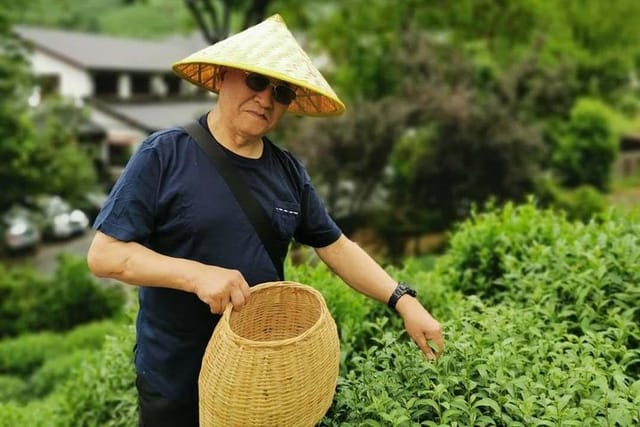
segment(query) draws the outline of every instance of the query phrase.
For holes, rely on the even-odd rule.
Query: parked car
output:
[[[72,208],[69,203],[59,196],[53,195],[41,195],[29,199],[31,204],[38,210],[41,216],[40,224],[43,237],[47,239],[65,239],[76,235],[83,234],[89,226],[89,220],[86,214],[81,210],[76,208]]]
[[[0,229],[2,234],[3,240],[2,239],[4,249],[11,253],[33,249],[41,242],[41,234],[31,212],[23,206],[13,205],[10,209],[3,213],[0,219]]]
[[[101,191],[97,190],[85,193],[84,193],[80,199],[75,205],[78,208],[84,212],[88,216],[90,225],[92,225],[96,218],[99,212],[104,205],[109,195]]]

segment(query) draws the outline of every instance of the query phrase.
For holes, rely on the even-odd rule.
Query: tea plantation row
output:
[[[351,291],[322,265],[288,266],[288,279],[313,285],[323,293],[339,327],[342,353],[341,373],[334,402],[321,425],[332,426],[640,426],[640,217],[638,213],[610,212],[586,224],[570,222],[559,214],[539,209],[531,203],[518,206],[509,205],[473,216],[452,233],[448,250],[431,265],[423,260],[408,259],[402,268],[391,269],[395,277],[414,283],[424,304],[444,323],[447,351],[434,363],[427,362],[403,331],[402,320],[381,305]],[[66,332],[43,332],[4,338],[0,346],[0,426],[135,426],[137,421],[132,351],[134,337],[132,308],[116,320],[88,323]]]

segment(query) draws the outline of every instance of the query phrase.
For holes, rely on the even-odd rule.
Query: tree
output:
[[[72,199],[80,198],[83,193],[92,189],[97,185],[97,177],[92,160],[88,153],[78,140],[78,130],[82,122],[87,119],[87,112],[80,109],[68,100],[52,98],[47,100],[32,111],[33,120],[36,124],[35,133],[38,148],[32,159],[32,167],[38,170],[38,181],[30,188],[30,192],[38,192],[56,194]]]
[[[231,33],[232,15],[235,9],[242,17],[239,29],[241,30],[258,23],[264,19],[266,15],[270,0],[235,1],[228,0],[185,0],[186,5],[199,28],[204,38],[211,44],[215,43],[228,37]]]
[[[551,99],[560,105],[567,95],[567,85],[553,86],[559,70],[550,70],[537,60],[536,51],[488,80],[484,79],[481,66],[455,46],[436,43],[424,34],[410,33],[406,37],[395,62],[405,75],[412,76],[404,82],[404,99],[414,99],[421,107],[421,123],[410,130],[395,144],[391,159],[393,174],[390,186],[389,223],[405,229],[409,234],[447,228],[452,222],[467,217],[472,204],[483,204],[491,198],[499,201],[520,200],[534,190],[544,151],[538,113]]]
[[[562,124],[554,137],[555,141],[555,148],[553,154],[553,164],[560,177],[562,184],[568,187],[573,188],[583,185],[590,185],[602,191],[608,191],[613,164],[618,152],[618,139],[614,131],[613,120],[613,112],[602,102],[592,99],[579,99],[571,111],[569,122]]]
[[[95,184],[96,180],[91,161],[78,147],[75,134],[80,118],[76,108],[67,103],[47,102],[35,110],[29,107],[27,101],[34,83],[23,48],[10,32],[9,20],[0,11],[0,95],[0,166],[0,180],[2,187],[0,194],[0,207],[7,207],[13,203],[20,202],[28,195],[40,192],[49,192],[69,196],[77,195]]]
[[[351,224],[358,223],[364,214],[374,209],[380,209],[385,200],[383,184],[387,170],[389,156],[396,140],[404,133],[407,126],[414,125],[419,116],[417,106],[399,99],[390,98],[379,101],[362,101],[355,105],[344,115],[338,118],[320,119],[316,118],[299,120],[295,123],[284,123],[284,128],[290,128],[287,138],[287,144],[305,163],[318,183],[322,183],[322,192],[329,209],[338,219],[344,227],[349,228]]]
[[[18,200],[24,195],[24,190],[32,184],[36,177],[36,171],[31,167],[30,162],[35,151],[32,126],[28,118],[28,107],[26,102],[30,87],[31,80],[23,50],[10,31],[10,23],[3,8],[0,12],[0,166],[0,181],[3,187],[0,193],[0,206],[5,207]]]

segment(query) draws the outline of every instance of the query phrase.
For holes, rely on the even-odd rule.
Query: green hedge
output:
[[[539,210],[532,202],[519,206],[510,205],[477,215],[460,226],[451,237],[450,247],[429,272],[422,260],[407,260],[402,267],[388,269],[396,277],[415,284],[422,302],[443,322],[447,347],[443,356],[435,362],[427,362],[402,329],[402,320],[383,305],[368,300],[352,291],[322,265],[288,266],[288,279],[312,285],[323,293],[340,329],[342,352],[340,377],[333,405],[322,422],[323,426],[554,426],[640,426],[640,352],[638,342],[638,267],[638,214],[610,212],[589,223],[572,222],[549,210]],[[88,355],[75,372],[44,399],[22,404],[18,401],[0,404],[0,426],[135,426],[137,421],[133,365],[132,361],[133,327],[127,326],[113,332],[102,351]]]
[[[78,326],[74,329],[64,333],[45,332],[22,335],[18,337],[0,340],[0,373],[10,374],[27,378],[46,361],[50,362],[60,357],[81,349],[88,349],[97,350],[101,348],[107,335],[116,330],[116,323],[112,321],[99,321]]]
[[[377,345],[356,356],[355,368],[340,379],[334,403],[323,422],[324,426],[412,426],[416,425],[437,426],[497,426],[605,425],[632,426],[640,422],[640,380],[625,375],[626,366],[639,353],[630,351],[617,343],[613,331],[592,332],[579,337],[568,332],[565,325],[546,322],[537,309],[503,305],[491,307],[471,299],[458,307],[459,313],[445,323],[448,338],[446,353],[435,363],[426,362],[412,344],[408,345],[404,336],[393,330],[382,331]]]
[[[468,294],[474,294],[491,303],[516,302],[525,307],[532,305],[544,307],[544,315],[549,322],[568,322],[570,330],[576,334],[616,327],[621,343],[630,348],[638,348],[640,344],[640,250],[640,221],[637,213],[623,213],[612,210],[587,223],[571,222],[549,210],[540,211],[530,203],[519,206],[508,205],[500,210],[477,215],[461,226],[450,242],[450,249],[436,267],[438,277],[448,286]]]
[[[58,388],[67,380],[77,374],[85,361],[89,359],[96,350],[84,349],[80,349],[45,361],[31,376],[28,383],[29,387],[29,395],[30,399],[44,397]]]
[[[4,375],[0,374],[0,402],[18,401],[23,401],[27,394],[28,387],[26,381],[19,377],[10,375]]]
[[[82,358],[77,365],[70,370],[72,376],[60,375],[65,380],[54,386],[55,391],[42,399],[31,400],[26,404],[18,402],[0,403],[0,427],[27,426],[31,427],[108,426],[129,426],[133,427],[137,425],[137,413],[135,385],[135,376],[132,358],[132,350],[134,338],[133,327],[120,325],[110,331],[111,335],[107,338],[101,351],[97,351],[77,353],[69,359],[65,357],[57,359],[59,364],[74,363],[74,357]],[[35,384],[42,379],[37,372],[34,378]],[[51,372],[47,375],[57,375]]]
[[[122,309],[125,301],[125,293],[119,285],[110,285],[97,281],[90,273],[83,259],[62,254],[59,258],[58,268],[52,278],[44,278],[28,268],[5,269],[0,266],[0,337],[13,336],[23,333],[47,330],[54,331],[61,331],[69,329],[77,325],[95,320],[113,317]]]

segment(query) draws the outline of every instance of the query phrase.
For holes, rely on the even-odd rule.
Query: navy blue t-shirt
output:
[[[278,273],[254,229],[222,178],[203,151],[182,128],[173,128],[150,135],[130,160],[96,220],[93,228],[122,241],[135,241],[161,254],[198,261],[206,264],[239,270],[250,285],[278,280]],[[139,291],[140,308],[137,321],[136,369],[143,378],[166,396],[172,398],[193,398],[197,390],[197,378],[205,348],[219,318],[194,294],[167,288],[142,286]],[[284,259],[291,239],[315,247],[323,247],[336,241],[342,232],[330,217],[312,185],[308,174],[302,164],[289,153],[277,147],[265,138],[263,154],[259,159],[244,158],[224,149],[230,160],[239,170],[254,195],[267,213],[280,239],[279,248]],[[206,115],[199,122],[206,124]]]

